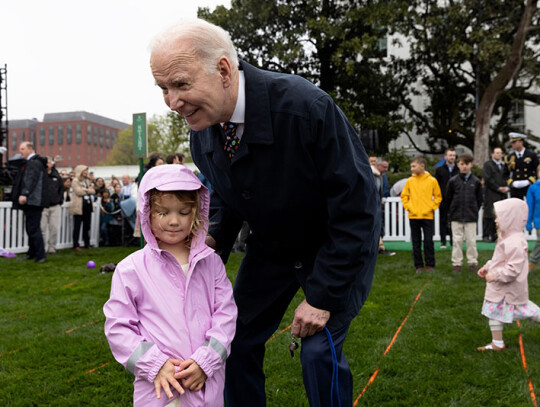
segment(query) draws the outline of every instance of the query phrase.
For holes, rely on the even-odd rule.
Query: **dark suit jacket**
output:
[[[49,207],[49,198],[47,185],[48,181],[47,166],[47,159],[36,154],[23,164],[21,170],[18,174],[13,186],[12,196],[13,208],[21,208],[18,202],[18,198],[22,195],[27,197],[27,201],[26,205],[30,206],[45,207]]]
[[[506,167],[503,161],[500,171],[495,162],[491,159],[484,163],[482,174],[485,186],[484,193],[484,217],[489,218],[494,218],[495,216],[493,210],[493,203],[506,198],[506,194],[499,192],[497,188],[507,186],[505,177],[506,171]]]
[[[235,285],[235,296],[239,309],[239,318],[245,322],[253,318],[296,281],[302,286],[310,305],[333,312],[342,311],[350,305],[352,295],[360,295],[362,304],[369,292],[376,259],[380,229],[380,205],[367,155],[356,133],[342,112],[325,92],[300,77],[260,70],[241,61],[246,83],[246,109],[244,133],[236,154],[230,162],[223,150],[222,130],[219,124],[201,131],[191,131],[190,143],[194,162],[213,187],[211,205],[210,234],[217,240],[218,250],[226,260],[243,221],[248,222],[252,232],[247,241],[246,256],[240,268]]]
[[[442,196],[443,200],[440,205],[442,206],[446,197],[446,193],[448,181],[454,176],[459,174],[459,168],[457,167],[457,163],[455,163],[453,168],[451,172],[450,172],[449,168],[446,163],[436,169],[435,173],[435,177],[438,181]]]

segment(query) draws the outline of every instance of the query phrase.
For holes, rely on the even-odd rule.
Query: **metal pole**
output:
[[[141,156],[139,159],[139,168],[140,170],[139,173],[142,180],[143,169],[144,171],[143,159]],[[140,235],[140,246],[141,250],[143,248],[145,243],[144,241],[144,237],[141,228]],[[140,183],[140,180],[139,181]],[[140,220],[139,221],[140,223]]]

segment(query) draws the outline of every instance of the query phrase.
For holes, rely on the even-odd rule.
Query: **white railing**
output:
[[[24,216],[22,211],[13,209],[11,202],[0,202],[0,236],[0,248],[15,253],[25,253],[28,249],[28,239],[24,227]],[[387,198],[385,206],[385,241],[410,241],[410,228],[407,213],[403,208],[400,197]],[[69,203],[63,203],[58,229],[57,248],[61,249],[73,247],[72,241],[73,217],[69,213]],[[93,246],[99,246],[99,200],[94,205],[91,221],[90,242]],[[439,213],[438,209],[435,213],[435,223],[434,240],[440,240]],[[482,209],[479,214],[477,226],[477,240],[482,240]],[[531,232],[525,232],[528,240],[536,240],[536,232],[534,228]],[[79,239],[81,245],[85,244]]]
[[[28,237],[25,231],[24,222],[24,216],[22,210],[12,209],[12,202],[0,202],[0,225],[2,228],[0,231],[0,248],[13,253],[25,253],[28,249]],[[63,203],[61,210],[61,214],[58,227],[57,249],[71,248],[73,245],[72,233],[73,229],[73,217],[69,212],[69,203]],[[99,226],[100,206],[98,200],[94,205],[91,217],[90,240],[91,245],[95,246],[99,246]],[[80,246],[84,245],[81,239],[82,231],[79,237]]]
[[[410,228],[407,211],[404,210],[400,197],[388,197],[385,206],[385,235],[383,239],[385,241],[410,241]],[[436,210],[434,216],[434,228],[435,227],[433,239],[440,242],[439,210]],[[481,209],[479,213],[477,224],[477,240],[482,240],[483,222],[483,209]],[[528,240],[537,240],[535,228],[530,232],[524,231]]]

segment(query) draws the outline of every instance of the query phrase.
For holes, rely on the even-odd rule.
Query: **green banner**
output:
[[[133,115],[133,124],[134,146],[135,157],[147,157],[147,132],[146,117],[146,113],[138,113]]]

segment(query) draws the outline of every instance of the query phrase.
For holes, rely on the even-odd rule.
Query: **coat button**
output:
[[[244,190],[241,194],[242,197],[246,200],[248,200],[252,198],[252,195],[250,191],[246,190]]]
[[[303,263],[300,261],[296,261],[294,264],[294,268],[297,269],[301,269],[303,267]]]

